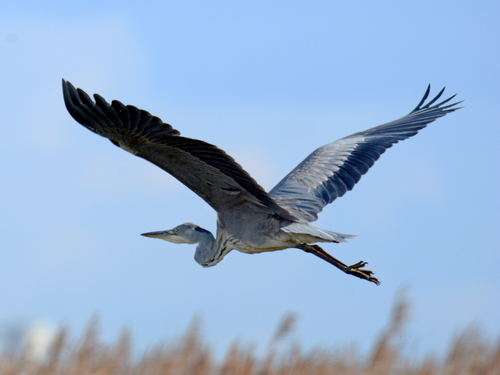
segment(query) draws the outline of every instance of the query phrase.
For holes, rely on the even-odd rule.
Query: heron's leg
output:
[[[374,272],[368,270],[362,268],[368,263],[361,261],[350,266],[348,266],[342,262],[338,260],[325,251],[318,245],[301,244],[296,247],[309,253],[313,254],[326,261],[348,274],[373,282],[378,285],[379,285],[378,279],[372,276]]]

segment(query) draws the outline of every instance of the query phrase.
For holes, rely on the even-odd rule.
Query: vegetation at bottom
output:
[[[89,374],[104,375],[110,374],[139,375],[310,375],[343,374],[347,375],[396,374],[426,375],[443,374],[451,375],[460,374],[500,375],[500,343],[493,344],[484,338],[479,329],[467,329],[451,341],[448,355],[441,358],[432,355],[416,360],[405,343],[411,342],[411,338],[402,339],[404,327],[408,320],[409,303],[402,298],[395,305],[388,326],[381,332],[370,353],[362,355],[352,346],[348,348],[318,349],[306,352],[302,350],[299,344],[286,339],[294,329],[296,317],[292,314],[286,315],[281,322],[269,345],[266,353],[258,356],[253,348],[242,346],[237,340],[230,346],[224,359],[218,361],[214,359],[210,346],[201,339],[199,324],[193,324],[178,342],[168,345],[160,344],[145,352],[142,356],[132,355],[130,334],[125,333],[112,345],[99,340],[98,319],[92,318],[80,339],[71,339],[66,328],[60,329],[44,358],[34,358],[29,347],[18,350],[6,347],[0,355],[0,375],[56,375],[85,375]]]

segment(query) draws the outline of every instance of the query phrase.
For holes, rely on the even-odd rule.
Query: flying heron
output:
[[[352,189],[360,179],[383,153],[394,144],[415,135],[434,120],[460,108],[455,106],[461,102],[446,105],[455,95],[439,103],[434,104],[442,95],[444,88],[431,100],[425,104],[430,91],[430,84],[422,99],[413,111],[400,119],[356,133],[320,147],[313,152],[275,186],[270,192],[266,192],[235,160],[218,147],[203,141],[180,136],[180,132],[148,112],[115,100],[110,105],[99,94],[94,95],[95,102],[82,90],[63,80],[62,84],[66,108],[75,120],[90,130],[108,139],[115,145],[135,155],[148,160],[172,175],[207,202],[217,213],[217,230],[216,237],[209,231],[193,223],[186,223],[169,230],[143,233],[146,237],[158,238],[175,243],[196,244],[195,260],[204,267],[216,266],[232,249],[251,254],[293,248],[297,248],[313,254],[337,267],[345,273],[379,284],[372,271],[364,268],[367,263],[362,261],[349,266],[336,259],[314,243],[323,242],[336,243],[345,242],[355,236],[318,228],[311,225],[325,206]]]

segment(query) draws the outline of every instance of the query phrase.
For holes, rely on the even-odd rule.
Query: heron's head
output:
[[[186,223],[175,227],[175,228],[169,230],[150,232],[144,233],[140,235],[153,238],[159,238],[173,243],[182,244],[193,244],[198,242],[198,236],[199,238],[198,231],[206,231],[195,224],[191,223]]]

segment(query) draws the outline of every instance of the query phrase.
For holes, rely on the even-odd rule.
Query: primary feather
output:
[[[422,106],[430,93],[430,84],[423,98],[414,110],[407,115],[397,120],[356,133],[318,148],[313,152],[274,187],[270,192],[271,197],[282,207],[286,209],[292,214],[310,222],[317,220],[318,214],[325,206],[352,189],[360,179],[387,149],[396,143],[416,135],[418,131],[437,119],[457,109],[456,105],[461,102],[443,106],[448,102],[453,99],[455,95],[439,103],[432,106],[441,96],[444,89],[439,92],[437,96],[428,103]]]

